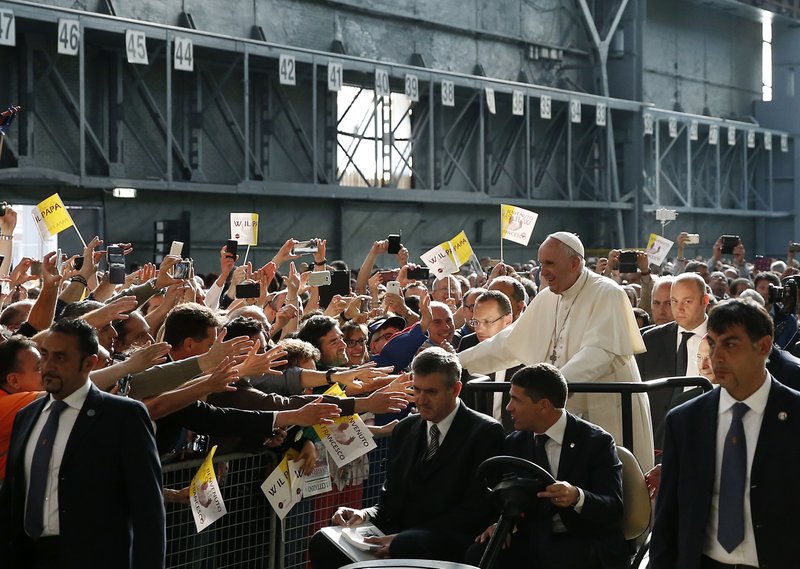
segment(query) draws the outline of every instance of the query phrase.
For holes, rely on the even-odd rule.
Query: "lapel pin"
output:
[[[87,416],[92,417],[95,415],[95,410],[93,409],[89,409],[87,412]]]
[[[786,421],[788,418],[788,414],[784,411],[782,411],[778,413],[778,417],[779,421]]]
[[[575,443],[574,442],[569,444],[570,448],[574,448],[575,447]]]

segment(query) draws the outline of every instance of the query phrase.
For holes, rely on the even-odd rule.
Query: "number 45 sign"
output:
[[[126,49],[127,61],[132,64],[148,64],[148,56],[146,46],[146,36],[144,31],[136,30],[126,30],[126,37],[125,41]]]

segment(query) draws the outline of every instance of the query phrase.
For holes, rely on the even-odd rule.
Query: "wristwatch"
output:
[[[331,368],[326,371],[325,379],[326,378],[327,385],[331,385],[335,383],[332,378],[332,376],[335,372],[339,371],[338,368]]]

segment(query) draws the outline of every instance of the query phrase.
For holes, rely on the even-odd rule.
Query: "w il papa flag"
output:
[[[57,234],[64,230],[74,226],[73,221],[63,202],[58,194],[56,193],[39,203],[32,211],[32,215],[42,239],[44,240]]]
[[[241,245],[257,246],[259,217],[258,213],[230,213],[230,239],[235,240]]]
[[[457,273],[462,265],[467,262],[474,253],[465,232],[463,230],[451,239],[440,244],[421,255],[421,259],[434,275],[437,279],[442,278],[447,275]]]

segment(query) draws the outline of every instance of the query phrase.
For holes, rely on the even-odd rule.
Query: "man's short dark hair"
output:
[[[7,326],[16,320],[21,313],[26,310],[30,311],[34,303],[28,300],[23,301],[18,301],[7,305],[0,314],[0,325]]]
[[[772,272],[762,272],[755,277],[753,282],[754,288],[757,288],[761,281],[767,281],[775,286],[780,286],[780,279],[778,275]]]
[[[413,360],[411,366],[413,373],[425,376],[435,373],[439,373],[443,380],[445,386],[449,389],[453,388],[456,382],[460,380],[462,369],[461,365],[457,356],[439,347],[432,347],[426,349],[418,354]]]
[[[734,326],[739,325],[743,326],[750,340],[754,343],[760,340],[765,336],[773,337],[774,333],[773,320],[765,308],[750,300],[742,299],[730,299],[719,303],[709,314],[707,329],[717,335],[725,332]]]
[[[635,318],[642,320],[642,327],[650,324],[650,316],[644,309],[636,307],[633,310]]]
[[[11,373],[19,371],[18,353],[26,349],[37,349],[37,344],[25,336],[15,335],[0,344],[0,385],[7,384],[7,376]]]
[[[85,300],[74,302],[67,305],[61,313],[59,320],[69,320],[76,319],[88,313],[103,307],[103,303],[93,300],[89,300]]]
[[[511,379],[511,384],[521,387],[534,402],[547,398],[555,408],[561,409],[565,407],[568,394],[568,388],[566,380],[557,367],[547,363],[539,363],[531,366],[526,366],[516,372]]]
[[[60,320],[52,325],[49,329],[50,333],[59,333],[76,338],[79,352],[82,358],[93,355],[97,355],[99,350],[99,343],[97,331],[94,327],[85,321],[77,318],[75,319]]]
[[[338,323],[334,318],[324,315],[314,315],[303,324],[297,335],[298,339],[302,340],[311,344],[316,348],[320,348],[320,339],[336,327]]]
[[[209,328],[215,328],[220,325],[220,321],[212,310],[205,306],[195,303],[189,303],[176,306],[169,313],[164,323],[164,333],[163,340],[168,343],[174,348],[179,347],[188,337],[196,341],[201,341],[207,338]]]
[[[503,315],[507,315],[512,313],[512,307],[511,302],[505,293],[498,290],[490,290],[483,293],[476,299],[475,304],[482,304],[485,302],[495,302]]]
[[[751,282],[750,280],[746,278],[741,277],[735,279],[730,283],[729,288],[729,292],[731,296],[738,296],[741,292],[747,288],[750,288]]]
[[[696,273],[701,267],[701,265],[708,268],[706,264],[699,261],[694,260],[688,262],[685,267],[684,272],[689,272]]]
[[[233,319],[224,326],[226,330],[226,338],[230,339],[242,336],[250,337],[265,331],[261,322],[253,318],[240,316]]]

